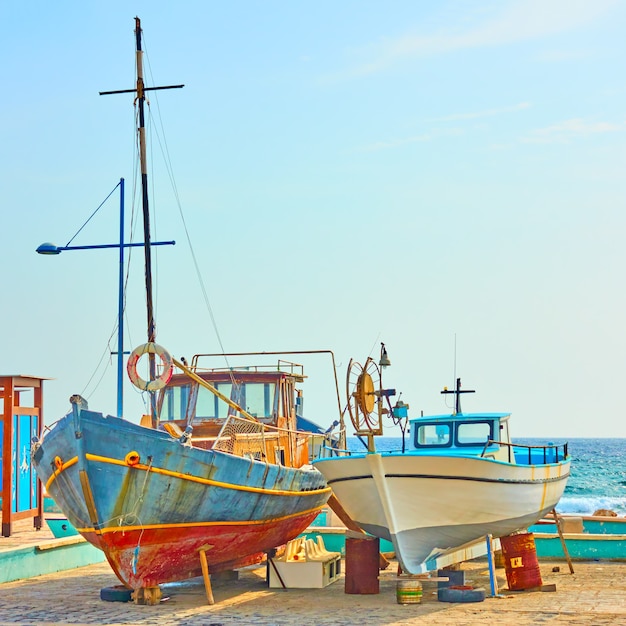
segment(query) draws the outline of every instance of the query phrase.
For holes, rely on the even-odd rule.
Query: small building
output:
[[[11,535],[13,522],[31,518],[36,529],[42,528],[43,514],[43,499],[42,488],[31,462],[31,441],[34,436],[41,437],[43,426],[43,381],[47,379],[26,375],[0,375],[0,475],[2,522],[2,536],[7,537]]]

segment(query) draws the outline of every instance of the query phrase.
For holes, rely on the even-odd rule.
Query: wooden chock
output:
[[[161,590],[159,586],[153,587],[146,587],[135,589],[132,595],[135,604],[142,605],[156,605],[160,603],[162,596]]]

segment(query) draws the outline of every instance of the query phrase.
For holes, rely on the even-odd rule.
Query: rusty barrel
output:
[[[510,590],[522,590],[541,587],[542,581],[536,551],[535,541],[533,533],[521,533],[500,538],[507,582]]]
[[[345,546],[345,594],[379,594],[379,538],[364,535],[363,538],[346,537]]]

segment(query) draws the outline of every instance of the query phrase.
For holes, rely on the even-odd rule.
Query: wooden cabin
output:
[[[297,415],[302,393],[295,386],[304,381],[302,366],[280,360],[278,365],[204,369],[200,367],[198,357],[193,358],[191,369],[193,373],[208,384],[204,386],[184,373],[173,375],[167,386],[160,391],[157,402],[159,426],[177,437],[184,437],[187,430],[191,445],[207,449],[212,448],[270,463],[299,468],[309,462],[309,433],[297,432]],[[243,414],[235,407],[240,407],[247,415]],[[222,397],[230,399],[230,405]]]

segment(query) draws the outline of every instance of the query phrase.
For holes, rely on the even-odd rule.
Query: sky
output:
[[[0,373],[44,376],[44,420],[49,425],[69,411],[68,397],[80,392],[97,411],[116,413],[118,253],[115,249],[68,251],[54,257],[35,254],[39,243],[98,245],[119,242],[118,190],[86,221],[124,177],[127,241],[143,241],[136,181],[135,121],[132,94],[99,96],[100,91],[134,87],[134,17],[142,18],[147,85],[185,84],[185,88],[151,93],[147,125],[153,240],[175,240],[177,245],[154,248],[157,341],[176,356],[225,351],[332,350],[343,399],[349,362],[377,358],[383,341],[393,365],[384,371],[383,384],[400,392],[411,417],[448,411],[450,399],[438,392],[457,378],[477,393],[463,397],[464,411],[512,411],[512,432],[519,437],[626,437],[626,420],[617,406],[626,372],[626,297],[622,282],[626,259],[626,75],[625,0],[492,0],[292,2],[283,1],[13,2],[2,0],[0,7],[0,178],[2,258]],[[314,357],[304,371],[311,377],[304,387],[307,416],[325,426],[337,417],[328,359]],[[146,340],[141,251],[130,252],[124,347],[129,351]],[[125,377],[124,416],[136,422],[144,410],[144,399]]]

